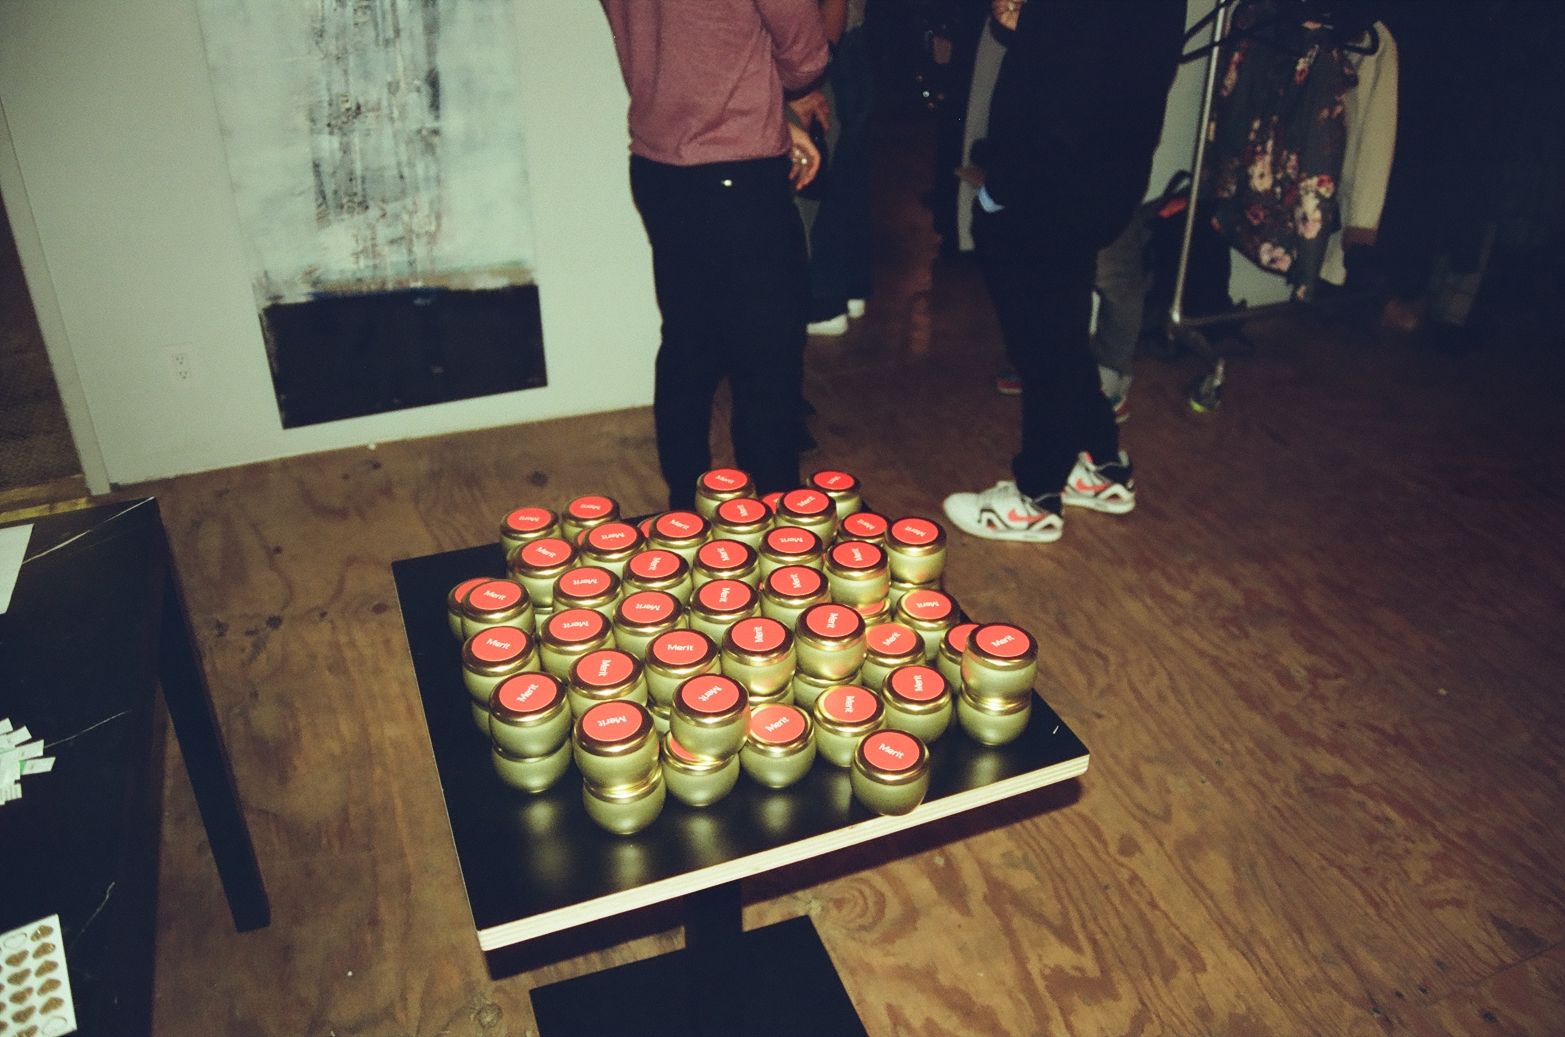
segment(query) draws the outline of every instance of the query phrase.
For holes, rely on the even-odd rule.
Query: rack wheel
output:
[[[1221,395],[1225,372],[1225,360],[1218,358],[1209,374],[1194,380],[1188,394],[1188,404],[1195,413],[1210,413],[1215,411],[1221,403]]]

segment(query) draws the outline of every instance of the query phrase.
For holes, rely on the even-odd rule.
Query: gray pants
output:
[[[1101,250],[1096,256],[1095,286],[1099,299],[1096,334],[1093,340],[1093,349],[1098,365],[1122,376],[1127,386],[1143,322],[1146,296],[1151,280],[1144,253],[1150,237],[1150,228],[1143,211],[1138,210],[1125,230],[1112,242]]]

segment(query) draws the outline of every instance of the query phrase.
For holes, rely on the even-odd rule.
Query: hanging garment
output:
[[[1212,214],[1212,224],[1234,247],[1264,269],[1282,275],[1292,287],[1293,299],[1312,299],[1330,237],[1340,226],[1337,197],[1346,145],[1345,94],[1356,84],[1355,70],[1329,29],[1314,23],[1297,23],[1277,16],[1287,6],[1264,2],[1245,5],[1233,18],[1236,34],[1258,29],[1265,35],[1240,39],[1227,58],[1206,131],[1212,160],[1203,174],[1202,196]]]
[[[1357,85],[1345,97],[1347,136],[1338,200],[1342,232],[1331,236],[1321,272],[1322,279],[1339,286],[1348,279],[1344,258],[1345,244],[1374,245],[1385,203],[1396,143],[1398,103],[1398,52],[1393,36],[1383,22],[1375,22],[1374,30],[1378,37],[1378,49],[1367,55],[1349,55],[1357,75]]]

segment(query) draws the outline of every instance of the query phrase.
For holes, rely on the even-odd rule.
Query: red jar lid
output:
[[[890,526],[889,535],[896,542],[912,546],[923,546],[939,540],[942,534],[941,527],[933,521],[917,517],[901,518]]]
[[[660,591],[640,591],[627,596],[619,605],[619,613],[630,621],[641,624],[652,624],[664,621],[676,614],[679,602],[671,595]]]
[[[567,505],[567,513],[574,518],[582,520],[588,520],[605,516],[614,513],[617,509],[615,502],[606,496],[589,495],[576,498]]]
[[[585,543],[596,550],[608,552],[622,550],[638,542],[640,534],[636,528],[630,524],[618,522],[609,522],[593,528],[586,533]]]
[[[684,747],[670,734],[667,740],[668,753],[681,761],[688,763],[702,762],[703,758],[698,757]]]
[[[668,666],[682,666],[691,664],[709,656],[713,649],[710,639],[698,631],[677,630],[663,633],[653,639],[647,650],[648,658]]]
[[[877,654],[891,656],[902,655],[917,646],[922,646],[922,639],[913,630],[902,624],[893,622],[874,625],[867,630],[866,635],[868,650]]]
[[[765,538],[765,545],[775,553],[785,555],[805,555],[813,553],[820,546],[820,538],[811,531],[795,526],[781,526],[768,531]]]
[[[706,525],[705,520],[698,514],[686,511],[670,511],[656,517],[653,524],[654,531],[659,535],[671,540],[681,540],[701,535]]]
[[[511,608],[521,601],[524,593],[523,589],[511,580],[489,579],[469,589],[466,600],[473,608],[488,612]]]
[[[520,551],[520,557],[527,564],[535,568],[547,568],[567,562],[574,556],[575,548],[566,540],[556,537],[549,537],[533,541],[523,546]]]
[[[510,530],[521,533],[533,532],[549,527],[555,520],[552,512],[544,508],[528,506],[516,509],[506,516],[504,525]]]
[[[809,517],[821,515],[834,510],[835,506],[830,497],[823,492],[817,490],[801,488],[784,493],[779,510]]]
[[[857,488],[858,480],[850,474],[839,470],[828,470],[816,471],[809,479],[810,484],[823,490],[834,491],[848,491]]]
[[[926,590],[909,591],[901,600],[901,607],[908,613],[923,619],[938,621],[951,617],[955,611],[955,602],[950,596],[940,591]]]
[[[848,607],[840,604],[830,603],[813,606],[805,611],[803,618],[808,631],[822,637],[837,637],[848,635],[862,627],[863,621],[859,613]]]
[[[737,580],[714,580],[702,585],[696,592],[699,603],[708,610],[714,612],[734,612],[745,611],[755,603],[756,597],[755,591],[749,585]]]
[[[739,621],[731,627],[728,635],[739,650],[754,653],[764,653],[774,651],[782,646],[787,636],[787,629],[781,622],[768,617],[757,617]]]
[[[636,669],[635,660],[625,652],[614,649],[604,649],[588,653],[572,666],[576,679],[585,686],[599,688],[613,687],[624,683],[634,676]]]
[[[727,500],[718,505],[715,516],[729,524],[747,525],[755,523],[767,518],[770,513],[765,504],[754,498],[740,497]]]
[[[613,588],[615,577],[608,570],[594,566],[582,566],[569,571],[561,576],[557,583],[557,590],[569,596],[579,598],[593,598],[609,592]]]
[[[897,668],[889,677],[889,681],[895,693],[900,697],[913,702],[927,702],[938,698],[947,687],[947,682],[939,673],[930,667],[919,665],[910,665]]]
[[[982,626],[970,635],[973,643],[986,653],[999,658],[1018,658],[1028,653],[1033,644],[1031,636],[1019,628],[1008,624],[996,623]]]
[[[829,689],[819,697],[816,707],[822,716],[841,724],[856,724],[870,721],[882,711],[881,700],[873,691],[854,685],[842,685]]]
[[[706,542],[698,549],[697,556],[698,561],[709,569],[716,571],[736,570],[745,568],[753,558],[753,551],[746,545],[737,541],[728,539],[718,539]]]
[[[630,558],[627,564],[627,571],[641,579],[661,579],[670,577],[677,573],[683,563],[683,559],[675,553],[659,548],[640,552]]]
[[[800,598],[812,597],[820,592],[825,585],[824,578],[819,570],[806,566],[785,566],[773,571],[767,578],[768,585],[774,593],[787,597]]]
[[[527,633],[519,628],[507,626],[496,626],[477,631],[471,638],[471,653],[476,660],[486,663],[506,663],[526,656],[530,643]]]
[[[881,771],[891,773],[906,771],[919,764],[924,755],[919,742],[910,734],[894,730],[883,730],[865,738],[859,749],[867,764]]]
[[[783,493],[782,491],[772,491],[772,492],[762,495],[761,500],[775,515],[779,509]]]
[[[860,511],[846,516],[842,521],[842,527],[845,533],[850,536],[869,539],[879,538],[887,532],[888,524],[886,519],[881,515],[871,512]]]
[[[566,643],[580,643],[594,639],[603,633],[607,622],[601,614],[594,610],[575,608],[555,613],[546,622],[546,632],[556,640]]]
[[[582,715],[580,722],[583,733],[592,740],[602,743],[615,743],[629,740],[640,735],[650,722],[650,717],[644,708],[631,701],[613,701],[594,705]]]
[[[460,604],[467,596],[468,592],[478,585],[487,581],[491,577],[474,577],[462,581],[455,586],[450,593],[450,599]]]
[[[885,555],[881,548],[872,543],[854,540],[847,540],[834,545],[830,552],[833,562],[840,567],[857,571],[873,570],[885,564]]]
[[[748,734],[758,742],[776,745],[792,742],[802,737],[808,727],[803,713],[793,706],[774,704],[761,707],[752,711]]]
[[[741,470],[729,468],[719,468],[708,471],[701,476],[701,482],[707,489],[720,493],[732,492],[741,489],[750,482],[749,476]]]
[[[743,691],[734,679],[718,674],[706,674],[690,678],[681,684],[677,693],[680,701],[686,710],[693,713],[714,715],[731,711],[737,706]]]
[[[510,677],[500,684],[496,691],[496,700],[507,710],[520,714],[542,712],[550,708],[560,698],[560,688],[558,683],[551,675],[539,673],[525,673]]]

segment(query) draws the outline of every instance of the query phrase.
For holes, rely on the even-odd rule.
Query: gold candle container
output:
[[[969,737],[984,745],[994,747],[1011,743],[1024,732],[1030,720],[1033,694],[1009,699],[979,699],[964,689],[956,696],[956,711],[959,724]]]
[[[886,601],[890,587],[890,577],[885,550],[872,543],[848,540],[836,543],[827,551],[825,569],[832,600],[874,613]]]
[[[819,567],[823,562],[824,548],[820,539],[814,532],[793,526],[780,526],[771,528],[765,535],[759,547],[759,569],[762,580],[776,570],[792,565]]]
[[[897,602],[892,618],[917,631],[924,640],[926,661],[933,658],[946,631],[962,620],[960,609],[954,598],[942,591],[934,590],[916,590],[905,595]]]
[[[761,785],[776,789],[788,787],[804,777],[813,763],[817,752],[812,723],[807,715],[796,707],[778,704],[764,706],[752,711],[746,738],[740,753],[741,765],[745,773]]]
[[[942,578],[947,554],[946,534],[942,526],[933,520],[911,515],[892,522],[887,532],[885,546],[888,553],[892,580],[906,584],[936,585]]]
[[[568,738],[546,753],[533,757],[519,756],[508,751],[497,743],[491,743],[491,760],[496,774],[505,785],[530,793],[541,793],[551,788],[568,769],[572,758],[572,748]]]
[[[947,680],[936,670],[926,665],[914,664],[902,666],[892,671],[884,684],[883,697],[887,711],[886,726],[914,734],[927,744],[937,741],[949,726],[954,711],[952,692]]]
[[[814,472],[806,480],[806,486],[824,492],[832,499],[839,524],[847,516],[862,509],[861,487],[859,480],[849,473],[838,470],[827,469]]]
[[[649,701],[648,708],[653,719],[654,729],[660,739],[668,735],[671,729],[671,711],[669,707],[661,705],[655,701]]]
[[[841,685],[830,689],[820,695],[813,708],[819,754],[835,766],[848,767],[860,740],[885,726],[885,705],[877,693],[856,685]]]
[[[759,548],[766,532],[772,527],[773,515],[769,508],[757,498],[741,497],[724,501],[718,505],[712,518],[712,534],[714,538],[733,540],[743,543],[752,548]]]
[[[467,593],[491,578],[481,576],[469,578],[458,583],[448,592],[447,603],[448,626],[453,637],[459,641],[465,641],[467,636],[462,629],[463,606]]]
[[[802,488],[784,493],[778,504],[777,524],[798,526],[814,532],[825,544],[832,540],[837,522],[836,505],[828,494],[816,489]]]
[[[648,691],[641,662],[619,649],[598,649],[581,657],[572,664],[567,680],[567,694],[573,716],[579,718],[598,703],[621,700],[633,701],[644,706],[648,703]]]
[[[747,544],[732,539],[713,539],[704,544],[697,550],[695,560],[692,564],[693,582],[697,589],[707,582],[725,579],[739,580],[755,587],[760,582],[757,550]]]
[[[966,649],[970,635],[980,624],[973,622],[962,622],[948,629],[942,638],[936,654],[936,668],[952,687],[954,693],[962,688],[963,684],[960,670],[961,658]]]
[[[678,554],[688,564],[693,564],[696,550],[710,538],[711,526],[709,520],[701,514],[687,511],[669,511],[650,519],[650,531],[647,535],[649,546]]]
[[[621,581],[612,571],[601,567],[588,565],[579,565],[563,573],[555,582],[553,599],[555,609],[569,609],[586,608],[602,613],[606,619],[612,619],[614,609],[620,598]]]
[[[612,622],[613,635],[616,647],[639,659],[644,658],[648,644],[658,634],[681,628],[685,623],[683,607],[675,597],[663,591],[638,591],[623,598],[616,608]]]
[[[659,745],[650,713],[644,705],[628,700],[597,703],[576,720],[573,735],[574,759],[584,778],[602,788],[636,785],[658,767]]]
[[[693,583],[688,562],[677,552],[664,549],[648,549],[637,553],[627,561],[622,582],[622,593],[627,595],[639,591],[660,591],[670,594],[683,605],[687,604],[693,589]]]
[[[590,818],[603,829],[617,835],[626,836],[642,831],[656,821],[666,802],[667,788],[661,767],[655,767],[640,781],[631,785],[616,787],[603,787],[589,780],[583,780],[583,804]]]
[[[893,578],[890,583],[890,592],[887,599],[888,608],[890,608],[894,617],[896,607],[906,595],[915,591],[924,590],[938,591],[942,590],[942,581],[938,580],[923,584],[913,584],[901,582]]]
[[[813,714],[813,709],[820,696],[832,688],[848,684],[860,684],[859,674],[852,674],[843,679],[821,678],[813,676],[797,668],[789,686],[793,705]]]
[[[600,524],[587,531],[580,546],[580,557],[583,564],[607,569],[617,577],[623,577],[627,561],[644,547],[645,543],[642,533],[633,525],[617,521]]]
[[[699,585],[693,594],[688,614],[691,628],[705,634],[720,646],[732,625],[740,620],[760,615],[760,597],[752,586],[737,580],[723,579]]]
[[[568,679],[571,667],[581,656],[612,646],[612,632],[609,621],[599,612],[588,609],[569,609],[553,613],[545,622],[539,636],[539,660],[545,671],[563,681]]]
[[[562,534],[572,544],[577,543],[585,532],[601,524],[618,521],[620,517],[619,504],[612,498],[599,495],[586,495],[571,500],[563,510],[561,517]]]
[[[507,678],[497,686],[490,700],[488,729],[493,743],[512,757],[535,758],[548,756],[569,739],[573,719],[563,685],[554,677],[541,672],[524,672]]]
[[[884,547],[889,524],[885,517],[873,512],[865,511],[858,511],[842,519],[838,526],[836,536],[838,540],[857,540],[870,542]]]
[[[992,623],[983,625],[972,631],[961,658],[960,671],[963,688],[976,698],[990,700],[1030,697],[1036,677],[1038,648],[1035,640],[1028,632],[1011,624]]]
[[[512,556],[508,564],[511,573],[527,590],[537,609],[547,611],[555,609],[554,586],[557,579],[576,565],[578,554],[575,545],[561,538],[549,537],[526,543]]]
[[[644,666],[652,702],[666,709],[671,706],[678,689],[686,680],[699,675],[720,672],[720,658],[718,646],[706,635],[698,631],[681,629],[657,635],[649,642],[644,660]]]
[[[898,667],[925,661],[923,640],[914,630],[900,623],[888,622],[869,626],[866,631],[866,652],[859,682],[875,691],[882,690],[885,678]]]
[[[916,736],[905,731],[886,730],[864,739],[855,751],[850,772],[850,783],[856,798],[868,808],[882,815],[898,815],[908,813],[919,805],[927,795],[930,781],[928,747]]]
[[[560,535],[561,529],[558,516],[550,509],[532,506],[519,507],[506,515],[500,526],[500,541],[508,559],[525,544],[538,539]]]
[[[696,510],[704,518],[711,520],[719,504],[730,499],[755,496],[755,486],[750,476],[745,472],[731,468],[716,468],[703,473],[697,480],[695,495]]]
[[[479,630],[464,642],[461,654],[464,685],[475,703],[483,707],[483,721],[480,726],[487,731],[489,699],[496,687],[508,677],[537,667],[537,654],[533,639],[520,627],[496,626]]]
[[[462,601],[461,610],[461,625],[464,637],[469,638],[478,631],[487,627],[503,625],[516,626],[531,634],[536,628],[533,606],[524,587],[510,579],[488,579],[471,587]]]
[[[737,753],[721,757],[709,757],[696,754],[682,746],[670,732],[663,740],[663,774],[669,793],[688,806],[700,808],[719,801],[732,791],[740,772],[740,765]]]
[[[835,603],[813,605],[801,614],[795,629],[795,644],[799,669],[816,677],[841,681],[861,670],[866,650],[864,619],[850,607]]]
[[[750,709],[748,694],[743,686],[732,678],[719,674],[707,674],[688,679],[680,686],[671,708],[671,734],[693,753],[709,757],[721,757],[737,753],[745,740]]]
[[[787,690],[796,666],[792,633],[779,621],[762,616],[738,621],[729,628],[721,647],[721,672],[741,683],[754,700],[771,701],[781,697]]]
[[[830,602],[829,588],[825,575],[818,569],[800,565],[779,568],[765,578],[762,585],[762,614],[777,620],[790,629],[796,628],[799,616],[811,606]]]

